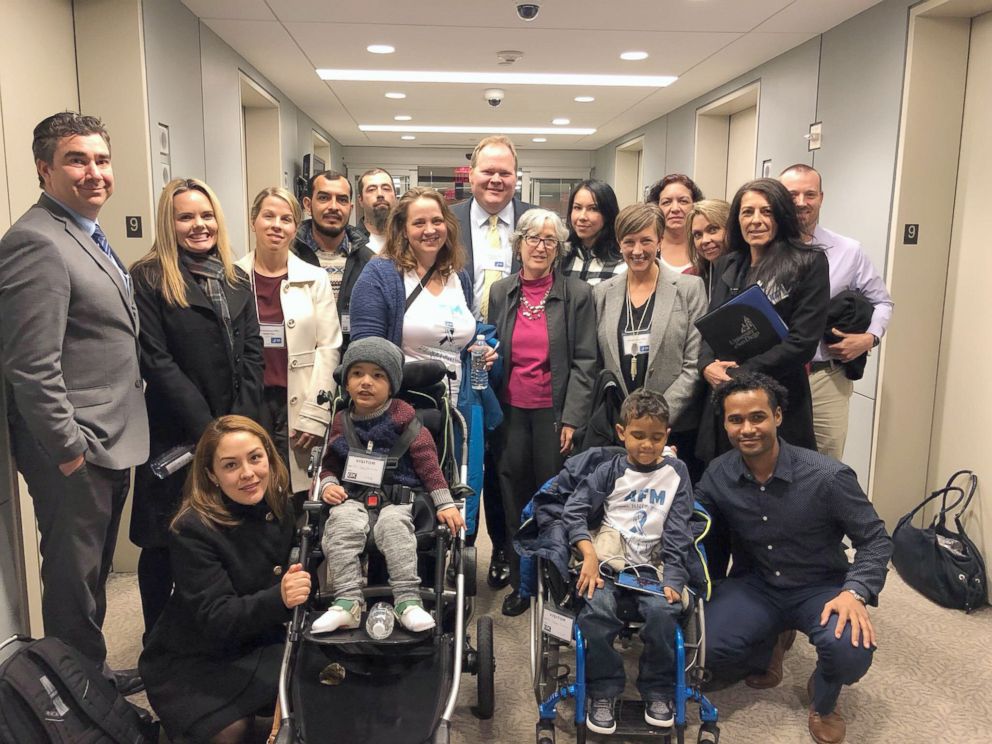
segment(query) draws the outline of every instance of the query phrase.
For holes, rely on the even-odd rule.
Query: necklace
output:
[[[534,305],[528,301],[521,286],[520,299],[524,307],[521,314],[527,320],[539,320],[543,315],[547,299],[552,288],[549,286],[538,304]]]
[[[626,319],[625,334],[631,334],[636,335],[646,331],[650,332],[652,317],[652,308],[655,295],[652,293],[647,301],[644,305],[641,315],[636,324],[633,318],[633,309],[630,297],[630,286],[628,281],[626,297]],[[630,361],[629,365],[630,373],[630,377],[632,381],[636,381],[638,366],[637,361],[639,354],[630,354]]]

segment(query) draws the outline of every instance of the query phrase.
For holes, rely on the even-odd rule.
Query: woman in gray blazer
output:
[[[592,288],[597,318],[599,352],[605,370],[614,374],[625,396],[642,386],[663,393],[670,408],[671,443],[677,447],[679,457],[686,463],[694,480],[701,474],[694,457],[695,439],[703,389],[697,363],[701,340],[694,322],[705,313],[707,304],[704,285],[698,277],[673,272],[659,264],[658,257],[664,222],[659,207],[647,204],[634,204],[622,210],[616,219],[616,233],[627,271]]]

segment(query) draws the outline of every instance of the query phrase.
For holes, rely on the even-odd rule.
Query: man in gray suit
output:
[[[476,306],[483,320],[487,318],[489,289],[494,282],[520,269],[519,261],[512,256],[511,237],[520,215],[536,206],[524,202],[516,196],[518,162],[515,148],[508,136],[489,136],[479,142],[471,157],[469,179],[473,197],[451,208],[459,223],[461,240],[467,252],[467,270],[474,283]],[[507,544],[505,524],[493,452],[497,436],[487,437],[483,494],[487,527],[493,546],[492,560],[487,579],[492,588],[504,588],[510,581],[509,564],[505,552],[513,548]]]
[[[139,369],[138,321],[129,274],[110,246],[96,219],[114,187],[109,137],[99,119],[65,111],[47,118],[34,129],[33,151],[43,195],[0,239],[0,359],[5,380],[13,455],[34,502],[41,539],[43,593],[42,610],[46,634],[67,641],[104,670],[126,695],[141,683],[133,673],[112,675],[106,665],[106,645],[101,631],[106,609],[105,585],[112,560],[120,517],[129,487],[130,469],[148,457],[148,424]]]

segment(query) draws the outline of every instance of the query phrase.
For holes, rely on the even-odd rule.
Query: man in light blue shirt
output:
[[[843,457],[848,425],[849,403],[853,390],[853,382],[846,373],[845,364],[867,353],[879,344],[891,318],[894,303],[883,281],[858,241],[835,233],[819,225],[819,215],[823,200],[822,181],[817,170],[803,164],[796,164],[783,171],[779,178],[794,199],[805,241],[823,246],[829,263],[830,297],[835,297],[844,290],[857,290],[873,307],[871,320],[866,333],[846,333],[833,329],[840,341],[829,345],[821,341],[813,360],[809,379],[812,396],[814,430],[818,451],[839,460]]]

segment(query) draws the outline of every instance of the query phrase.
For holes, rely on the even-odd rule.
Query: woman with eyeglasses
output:
[[[518,593],[520,580],[519,559],[511,545],[520,523],[521,511],[538,487],[560,471],[564,457],[571,451],[574,431],[588,416],[597,367],[596,322],[591,286],[577,278],[565,276],[556,266],[567,231],[558,215],[545,209],[532,209],[522,214],[512,239],[512,249],[521,266],[520,272],[496,282],[491,288],[488,321],[496,327],[500,343],[499,352],[503,367],[502,379],[497,392],[503,406],[502,446],[498,469],[507,525],[507,553],[511,558],[511,593],[503,600],[503,615],[518,616],[530,606]]]

